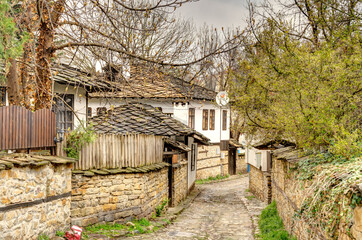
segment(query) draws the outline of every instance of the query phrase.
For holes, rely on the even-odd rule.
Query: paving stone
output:
[[[127,238],[129,240],[145,239],[152,240],[196,239],[213,240],[254,240],[254,234],[259,231],[257,228],[257,217],[266,204],[261,202],[256,199],[248,200],[246,197],[246,190],[248,187],[248,179],[247,175],[243,175],[228,181],[214,183],[201,185],[197,185],[201,192],[195,199],[188,208],[184,210],[172,224],[163,229],[153,233],[140,235]]]

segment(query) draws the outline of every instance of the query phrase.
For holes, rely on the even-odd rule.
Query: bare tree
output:
[[[94,59],[100,59],[105,62],[118,64],[130,58],[136,59],[164,66],[183,67],[199,62],[212,56],[229,50],[227,44],[222,43],[205,52],[202,56],[195,54],[190,24],[170,19],[167,14],[171,12],[190,0],[125,1],[115,0],[85,0],[81,1],[63,0],[52,1],[46,0],[26,0],[21,3],[21,12],[15,17],[20,30],[30,32],[30,42],[25,48],[23,57],[20,61],[20,83],[26,83],[23,87],[23,105],[30,107],[29,98],[24,95],[32,96],[35,100],[35,109],[51,107],[51,77],[50,66],[57,54],[66,50],[68,55],[80,54],[84,56],[93,55],[88,62],[94,63]],[[35,74],[30,74],[29,66],[35,66]]]

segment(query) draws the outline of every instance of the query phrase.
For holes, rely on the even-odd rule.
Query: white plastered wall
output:
[[[110,107],[112,106],[116,107],[127,102],[131,102],[134,100],[128,100],[113,98],[89,98],[88,101],[88,107],[92,107],[92,116],[95,116],[97,113],[97,108],[101,107],[105,107],[108,109],[112,108]],[[175,114],[174,109],[173,103],[170,101],[166,101],[160,102],[162,101],[146,100],[138,100],[136,101],[141,102],[147,104],[148,104],[154,107],[161,107],[163,112],[166,113]]]
[[[195,130],[196,130],[201,133],[207,137],[211,140],[211,143],[219,143],[220,141],[220,129],[222,129],[222,124],[221,126],[222,120],[220,123],[220,107],[217,105],[213,103],[204,101],[193,101],[189,103],[189,108],[195,108]],[[215,111],[215,130],[203,130],[202,127],[202,120],[203,110],[205,109],[209,109],[207,110],[214,109]],[[230,108],[224,108],[221,110],[227,110],[228,115],[227,116],[227,126],[226,130],[222,130],[221,133],[221,140],[229,140],[230,138],[229,134],[230,132]]]
[[[203,134],[211,140],[211,143],[220,143],[220,130],[222,127],[220,121],[220,107],[214,103],[203,101],[191,101],[188,103],[175,103],[170,100],[156,100],[142,99],[137,101],[148,104],[154,107],[161,107],[164,113],[170,113],[176,119],[187,125],[188,125],[189,113],[189,108],[195,108],[195,130]],[[102,107],[106,107],[108,110],[112,106],[116,107],[128,101],[132,101],[133,100],[128,100],[113,98],[88,98],[88,107],[92,107],[92,116],[96,115],[97,108]],[[215,130],[202,130],[202,115],[203,109],[215,109]],[[227,110],[227,129],[221,131],[221,140],[229,140],[230,124],[230,108],[224,108],[221,110]],[[84,111],[81,106],[77,107],[76,106],[76,110],[82,113],[86,114],[85,107],[85,102],[84,104]]]
[[[73,94],[74,96],[74,110],[77,116],[78,117],[74,117],[74,128],[78,127],[80,123],[79,120],[83,121],[85,124],[86,120],[86,116],[87,112],[86,105],[86,92],[84,88],[71,86],[72,85],[66,85],[55,83],[54,86],[54,93],[67,94]]]
[[[247,163],[263,171],[269,171],[270,169],[270,162],[271,160],[269,156],[270,156],[270,150],[259,150],[255,148],[249,147],[247,147],[245,153],[246,157],[245,158]],[[260,154],[260,161],[261,162],[257,161],[257,155]]]

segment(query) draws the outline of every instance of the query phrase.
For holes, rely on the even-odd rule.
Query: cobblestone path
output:
[[[247,176],[238,176],[236,179],[215,183],[200,185],[196,186],[202,191],[191,204],[189,208],[185,209],[173,223],[166,228],[151,234],[141,235],[136,236],[126,239],[148,239],[153,240],[194,239],[227,240],[232,239],[249,240],[254,239],[254,235],[256,228],[258,215],[266,205],[254,198],[245,198],[251,194],[247,192],[248,184],[248,180]]]

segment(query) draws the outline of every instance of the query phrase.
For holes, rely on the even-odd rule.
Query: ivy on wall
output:
[[[362,183],[362,158],[358,157],[347,159],[333,155],[329,153],[323,153],[302,161],[298,162],[298,172],[294,175],[297,180],[310,181],[310,185],[304,189],[306,198],[305,196],[299,215],[310,220],[314,227],[325,233],[327,238],[336,239],[339,237],[341,226],[344,229],[347,235],[351,236],[350,230],[353,224],[353,211],[355,207],[362,204],[362,196],[360,191],[356,186]]]

